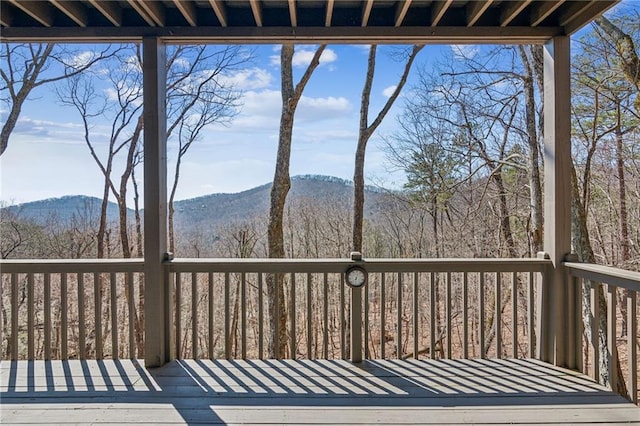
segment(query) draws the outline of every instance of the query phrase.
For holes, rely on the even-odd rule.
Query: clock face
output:
[[[347,284],[353,287],[360,287],[365,284],[367,279],[366,272],[363,268],[359,267],[353,267],[346,272],[346,278]]]

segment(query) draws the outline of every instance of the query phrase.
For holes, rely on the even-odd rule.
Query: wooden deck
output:
[[[640,409],[578,373],[554,367],[535,360],[404,360],[370,360],[357,365],[345,361],[273,360],[223,361],[217,360],[188,360],[176,361],[158,369],[146,369],[138,361],[1,361],[0,366],[1,424],[277,424],[580,424],[595,423],[640,425]]]

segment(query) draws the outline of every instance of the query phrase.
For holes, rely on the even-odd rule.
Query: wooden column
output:
[[[574,343],[570,332],[568,313],[568,304],[576,298],[569,298],[566,277],[562,263],[571,250],[571,193],[570,170],[571,165],[570,118],[570,40],[567,35],[552,38],[544,47],[544,250],[553,263],[543,290],[541,308],[542,326],[539,330],[542,335],[540,353],[541,359],[567,367],[567,346]]]
[[[144,127],[144,203],[145,307],[145,366],[150,367],[160,366],[171,360],[171,315],[172,287],[163,263],[167,250],[167,160],[166,137],[166,56],[165,47],[158,37],[145,37],[143,41]]]

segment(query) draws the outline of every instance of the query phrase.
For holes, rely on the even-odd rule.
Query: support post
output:
[[[568,366],[567,353],[567,345],[573,344],[575,340],[570,334],[570,322],[568,304],[571,303],[567,289],[568,285],[562,262],[571,250],[571,185],[570,176],[571,164],[570,121],[570,38],[566,36],[557,36],[544,45],[544,226],[544,251],[551,257],[552,269],[548,277],[549,281],[545,288],[550,290],[549,299],[549,311],[545,313],[549,326],[549,331],[553,334],[551,347],[542,348],[541,359],[563,366]]]
[[[157,37],[143,37],[143,82],[144,92],[143,96],[144,144],[144,231],[145,315],[145,366],[150,367],[162,366],[172,358],[172,334],[171,319],[173,286],[164,264],[167,253],[167,169],[166,128],[166,53],[164,43]]]

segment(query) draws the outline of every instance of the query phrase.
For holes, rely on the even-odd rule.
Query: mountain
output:
[[[230,223],[248,218],[257,217],[267,218],[269,210],[271,183],[233,194],[214,194],[176,202],[175,207],[175,219],[176,227],[185,229],[190,228],[199,229],[204,226],[212,228],[225,223]],[[305,199],[324,204],[329,203],[346,204],[350,210],[350,201],[353,195],[353,187],[350,181],[328,176],[305,175],[291,177],[291,187],[287,199],[288,206],[296,206]],[[374,214],[378,201],[384,194],[380,190],[373,188],[367,188],[367,211],[364,213],[368,216]]]
[[[271,182],[242,192],[230,194],[226,193],[213,194],[175,202],[175,224],[177,229],[188,230],[198,229],[205,227],[211,229],[223,224],[254,217],[268,218]],[[11,206],[0,210],[0,214],[12,213],[37,223],[44,223],[52,216],[68,222],[75,216],[91,217],[93,221],[98,219],[101,200],[95,197],[79,196],[65,196]],[[291,177],[292,185],[287,199],[288,205],[295,205],[305,199],[324,204],[333,203],[349,209],[353,191],[352,183],[335,177],[311,175]],[[375,214],[385,193],[378,189],[370,187],[366,189],[367,201],[365,215],[370,217]],[[117,221],[118,211],[116,203],[108,203],[108,221]],[[133,219],[133,210],[129,216]]]
[[[99,219],[101,203],[101,198],[79,195],[70,195],[57,198],[53,198],[9,206],[5,208],[0,209],[0,216],[13,215],[18,216],[23,220],[31,221],[39,224],[43,224],[52,219],[60,220],[64,223],[68,223],[73,217],[87,219],[94,221]],[[116,203],[109,202],[107,209],[107,216],[109,221],[113,221],[118,219],[118,207]]]

